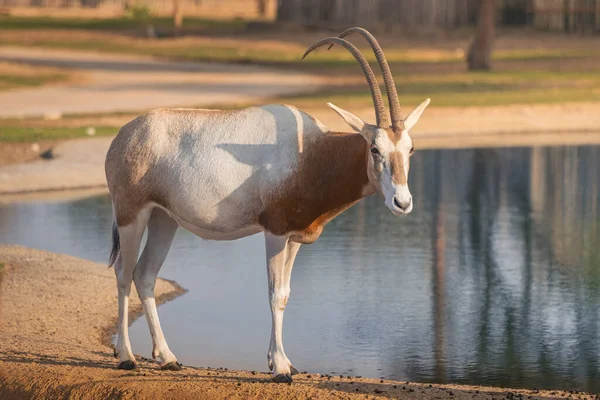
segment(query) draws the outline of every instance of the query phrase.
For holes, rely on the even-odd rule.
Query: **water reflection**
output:
[[[317,243],[303,247],[297,257],[285,326],[286,354],[302,369],[407,380],[590,390],[600,392],[600,251],[599,242],[600,198],[600,147],[533,148],[426,151],[414,156],[410,179],[416,210],[406,218],[393,217],[378,197],[369,198],[332,222]],[[256,236],[233,242],[205,242],[180,229],[161,275],[179,282],[191,292],[159,308],[169,345],[184,363],[264,370],[269,333],[269,319],[262,238]],[[109,248],[111,209],[107,196],[69,202],[0,205],[0,242],[19,243],[105,262]],[[149,356],[151,345],[144,319],[134,322],[131,333],[135,351]]]

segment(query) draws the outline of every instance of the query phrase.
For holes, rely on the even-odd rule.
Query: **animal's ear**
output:
[[[420,118],[426,108],[429,104],[430,103],[430,99],[429,98],[424,101],[418,106],[406,117],[404,121],[405,129],[407,130],[411,130],[416,124]]]
[[[339,114],[351,128],[357,132],[361,132],[365,126],[365,122],[355,115],[349,112],[338,107],[331,103],[327,103],[330,108],[331,108]]]

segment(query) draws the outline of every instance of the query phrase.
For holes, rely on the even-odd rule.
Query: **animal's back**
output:
[[[178,222],[201,236],[228,237],[229,233],[238,232],[244,237],[245,229],[258,229],[258,218],[266,192],[280,185],[297,167],[298,153],[311,144],[315,135],[322,135],[327,129],[316,120],[292,107],[279,105],[270,105],[232,111],[181,109],[159,109],[139,117],[124,126],[110,147],[106,162],[107,179],[119,225],[128,224],[139,209],[151,201],[169,211]]]

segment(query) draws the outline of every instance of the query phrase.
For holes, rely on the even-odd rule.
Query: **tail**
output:
[[[116,222],[113,222],[112,233],[112,241],[113,243],[112,248],[109,259],[109,268],[114,265],[116,261],[120,251],[120,244],[119,233],[117,227]]]

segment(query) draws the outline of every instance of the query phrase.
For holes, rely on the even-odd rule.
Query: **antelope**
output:
[[[380,45],[368,31],[355,27],[344,31],[340,36],[322,39],[308,48],[302,59],[314,50],[327,44],[343,46],[356,59],[368,83],[375,109],[376,125],[369,124],[355,115],[332,104],[327,104],[349,125],[353,132],[332,132],[318,120],[292,106],[282,105],[266,105],[231,111],[200,109],[159,109],[140,116],[122,127],[112,143],[106,157],[105,170],[113,207],[113,244],[109,264],[114,265],[118,291],[118,340],[115,349],[119,369],[137,369],[128,334],[128,304],[132,280],[140,297],[153,342],[152,357],[160,359],[163,370],[180,370],[181,366],[169,348],[160,325],[154,295],[155,281],[179,226],[207,240],[232,240],[262,232],[265,240],[269,300],[272,318],[271,338],[267,358],[275,382],[289,383],[297,372],[285,353],[282,338],[283,315],[290,293],[290,279],[295,258],[301,245],[315,242],[328,222],[366,196],[379,192],[394,216],[411,213],[414,204],[407,183],[411,155],[415,152],[410,133],[431,100],[426,100],[403,119],[392,74]],[[372,48],[382,72],[389,102],[391,125],[386,114],[381,92],[373,72],[363,54],[351,43],[343,38],[353,33],[361,34]],[[147,226],[147,242],[138,260],[141,239]]]

